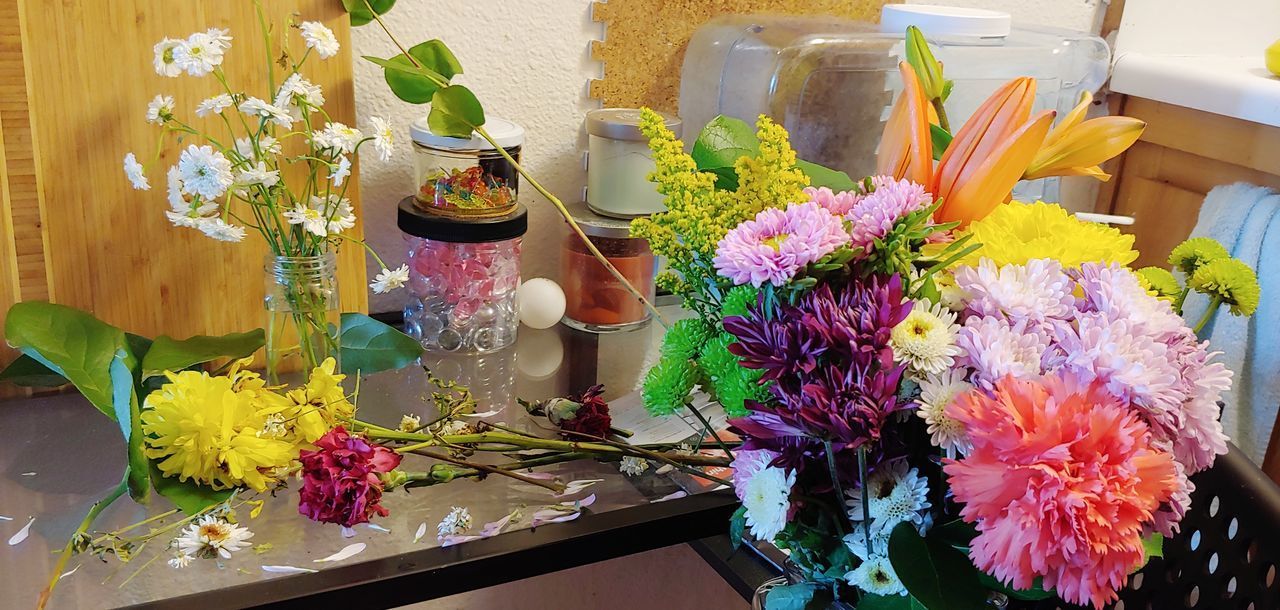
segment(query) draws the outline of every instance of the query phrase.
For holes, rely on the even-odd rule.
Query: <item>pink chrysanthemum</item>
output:
[[[803,191],[810,201],[814,202],[834,215],[842,217],[850,211],[864,196],[860,193],[849,191],[835,192],[827,187],[806,187]]]
[[[1118,264],[1084,263],[1079,269],[1071,272],[1076,279],[1083,297],[1077,301],[1079,309],[1084,312],[1098,312],[1113,320],[1122,319],[1144,326],[1147,334],[1157,339],[1179,332],[1185,325],[1182,319],[1174,313],[1169,301],[1157,298],[1146,291],[1131,270]]]
[[[962,352],[959,363],[973,370],[972,382],[980,387],[989,388],[1006,376],[1023,379],[1039,376],[1043,371],[1043,360],[1050,345],[1050,337],[1024,319],[1012,324],[1001,318],[990,316],[973,316],[968,319],[957,335],[956,343]]]
[[[1068,319],[1075,311],[1074,283],[1058,262],[1050,259],[1034,259],[1023,265],[1008,264],[998,268],[990,259],[982,259],[977,267],[961,266],[954,271],[955,283],[970,297],[966,308],[975,315],[1003,317],[1011,323],[1026,320],[1037,322]]]
[[[851,222],[850,231],[853,246],[869,250],[873,248],[874,241],[888,234],[896,223],[907,215],[929,207],[932,203],[932,197],[923,186],[906,180],[896,180],[888,176],[875,176],[871,180],[874,191],[856,200],[844,214],[844,218]]]
[[[814,202],[789,205],[785,211],[774,208],[763,210],[752,220],[746,221],[733,229],[719,242],[713,262],[718,273],[737,284],[751,284],[758,287],[767,282],[778,286],[793,278],[798,271],[850,241],[841,220]]]
[[[1078,315],[1075,325],[1060,325],[1056,327],[1060,361],[1055,362],[1085,381],[1097,380],[1114,396],[1125,402],[1134,402],[1157,411],[1167,411],[1182,403],[1183,395],[1175,390],[1180,371],[1171,359],[1168,347],[1142,332],[1142,327],[1124,319],[1109,319],[1100,313],[1083,313]]]
[[[978,532],[969,554],[978,567],[1016,588],[1029,588],[1039,576],[1068,603],[1091,603],[1096,609],[1115,599],[1129,572],[1143,561],[1142,533],[1159,505],[1169,499],[1175,488],[1175,467],[1171,455],[1151,448],[1148,427],[1125,405],[1096,384],[1084,386],[1057,376],[1036,380],[1002,379],[991,394],[975,391],[950,404],[945,413],[966,425],[974,450],[961,461],[948,460],[945,468],[964,520],[976,524]]]

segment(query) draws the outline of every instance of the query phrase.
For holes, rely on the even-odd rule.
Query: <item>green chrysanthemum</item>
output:
[[[1157,267],[1146,267],[1136,271],[1135,274],[1144,288],[1156,296],[1163,298],[1176,298],[1181,292],[1181,287],[1176,279],[1170,271]]]
[[[721,304],[721,312],[723,317],[740,316],[746,316],[750,307],[756,303],[760,290],[747,283],[733,288],[726,293]]]
[[[697,378],[697,371],[692,360],[664,357],[650,369],[645,378],[643,386],[642,397],[646,409],[653,415],[668,415],[684,407]]]
[[[1189,276],[1193,274],[1202,266],[1212,261],[1226,258],[1230,256],[1224,246],[1216,240],[1206,237],[1195,237],[1187,240],[1175,247],[1170,254],[1168,262],[1173,268],[1181,270]]]
[[[1243,262],[1230,258],[1220,258],[1206,263],[1199,267],[1191,277],[1188,283],[1193,290],[1205,294],[1230,306],[1231,313],[1238,316],[1248,316],[1253,314],[1260,301],[1260,288],[1255,271]]]
[[[758,381],[764,372],[760,370],[748,369],[741,366],[737,357],[728,350],[728,345],[734,342],[735,338],[727,333],[722,333],[707,343],[697,363],[710,380],[717,399],[731,417],[746,415],[745,400],[749,399],[763,402],[769,398],[768,386],[761,386]]]
[[[675,322],[666,333],[661,351],[663,358],[687,360],[694,359],[702,349],[704,344],[711,338],[713,331],[711,327],[699,318],[687,318]]]

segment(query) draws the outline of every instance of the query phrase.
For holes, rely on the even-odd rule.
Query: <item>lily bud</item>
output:
[[[877,175],[890,175],[897,179],[905,179],[924,185],[930,184],[933,172],[932,159],[932,145],[929,115],[930,106],[925,96],[915,71],[908,62],[900,62],[899,67],[904,83],[904,90],[893,106],[885,126],[879,149],[877,163]]]
[[[920,29],[914,25],[907,28],[906,37],[906,52],[907,62],[912,66],[916,73],[925,96],[929,100],[940,100],[944,99],[946,84],[941,63],[937,61]]]

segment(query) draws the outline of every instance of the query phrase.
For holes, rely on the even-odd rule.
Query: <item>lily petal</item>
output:
[[[885,126],[879,149],[877,173],[881,175],[891,175],[898,179],[907,179],[920,184],[929,184],[932,176],[932,143],[929,125],[928,103],[914,69],[906,62],[899,62],[899,68],[904,84],[904,90],[893,106]]]
[[[1007,200],[1012,190],[1042,143],[1055,115],[1055,111],[1044,111],[1004,140],[996,150],[982,158],[980,163],[944,202],[936,216],[940,222],[959,221],[963,228],[973,221],[983,218],[994,208]]]
[[[993,93],[958,131],[939,162],[932,189],[935,199],[950,200],[959,189],[972,178],[977,169],[1008,141],[1011,135],[1027,123],[1035,97],[1036,87],[1035,79],[1019,78],[1008,82]]]
[[[1046,143],[1032,160],[1024,175],[1024,179],[1036,179],[1050,176],[1079,175],[1106,176],[1100,169],[1092,173],[1086,168],[1093,168],[1125,151],[1139,139],[1145,128],[1145,122],[1131,117],[1109,116],[1087,120],[1073,127],[1052,144]]]

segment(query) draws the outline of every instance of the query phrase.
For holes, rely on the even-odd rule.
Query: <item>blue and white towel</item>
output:
[[[1225,397],[1222,423],[1226,434],[1254,461],[1260,463],[1266,450],[1280,404],[1280,192],[1243,183],[1215,187],[1205,198],[1192,237],[1214,237],[1236,257],[1257,271],[1262,291],[1261,303],[1254,316],[1246,319],[1231,315],[1227,307],[1222,307],[1200,336],[1209,339],[1214,350],[1223,352],[1219,359],[1235,373],[1232,390]],[[1208,306],[1208,298],[1194,293],[1185,300],[1183,318],[1193,325],[1203,316]]]

